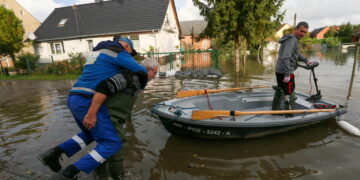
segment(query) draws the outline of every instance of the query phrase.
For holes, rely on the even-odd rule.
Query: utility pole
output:
[[[297,27],[296,26],[296,22],[297,14],[295,13],[294,15],[293,28]]]

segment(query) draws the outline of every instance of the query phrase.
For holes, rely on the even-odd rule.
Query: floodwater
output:
[[[222,69],[226,75],[220,79],[203,78],[181,79],[173,77],[163,78],[157,78],[151,82],[139,98],[133,111],[133,116],[126,126],[128,143],[125,147],[125,165],[128,179],[166,179],[171,180],[182,179],[278,179],[282,180],[291,179],[315,179],[334,180],[343,179],[350,180],[359,178],[360,174],[360,150],[360,138],[351,135],[339,128],[334,119],[312,126],[274,135],[252,139],[222,140],[205,140],[173,135],[166,131],[159,120],[152,116],[149,110],[153,104],[174,98],[177,90],[225,88],[255,85],[274,85],[274,58],[266,58],[262,64],[250,59],[246,62],[246,66],[237,75],[233,70],[233,64],[222,63]],[[79,131],[66,105],[67,93],[74,81],[0,81],[0,179],[47,179],[53,174],[36,159],[36,155],[58,144],[71,137]],[[318,52],[310,54],[311,59],[319,60],[320,64],[315,70],[320,88],[324,99],[340,104],[345,104],[351,77],[354,58],[354,50],[339,54],[335,51],[329,51],[324,54]],[[348,103],[348,112],[340,118],[360,128],[360,116],[359,65],[357,65],[351,97]],[[304,93],[315,93],[314,85],[310,86],[310,71],[299,69],[296,73],[297,91]],[[63,164],[69,164],[76,159],[63,158]],[[82,178],[92,179],[92,175],[81,174]]]

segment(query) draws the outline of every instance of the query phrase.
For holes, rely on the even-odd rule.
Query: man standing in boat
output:
[[[298,66],[298,61],[302,61],[308,66],[313,62],[306,59],[307,58],[300,53],[299,48],[299,40],[304,37],[307,32],[309,27],[308,23],[304,22],[301,22],[297,24],[293,33],[285,35],[280,39],[279,43],[281,44],[275,70],[277,82],[277,86],[274,86],[275,93],[272,106],[272,110],[280,110],[280,106],[283,98],[285,103],[285,110],[291,110],[294,104],[296,99],[294,91],[295,87],[295,79],[294,72]]]

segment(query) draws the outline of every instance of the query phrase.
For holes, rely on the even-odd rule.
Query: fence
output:
[[[203,51],[191,51],[169,52],[160,52],[156,53],[156,52],[141,53],[140,55],[144,57],[151,57],[157,59],[161,66],[159,71],[162,72],[170,71],[174,70],[191,69],[200,69],[212,67],[218,69],[219,67],[218,55],[218,51],[214,50],[207,50]]]

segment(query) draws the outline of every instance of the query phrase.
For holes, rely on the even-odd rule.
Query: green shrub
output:
[[[342,44],[343,43],[351,43],[352,41],[352,37],[338,37]]]
[[[21,71],[24,72],[29,73],[32,71],[35,71],[37,67],[36,64],[39,59],[39,56],[34,54],[28,53],[23,53],[25,54],[20,54],[17,59],[14,63],[15,70],[19,72]],[[30,72],[29,71],[30,69]]]
[[[85,56],[81,53],[70,53],[68,54],[70,58],[69,61],[69,73],[72,74],[81,74],[84,63],[85,65],[86,60]]]
[[[330,38],[325,38],[322,40],[323,41],[321,42],[326,44],[328,48],[333,48],[331,47],[339,46],[341,42],[339,39],[340,38],[334,37],[328,37]]]

